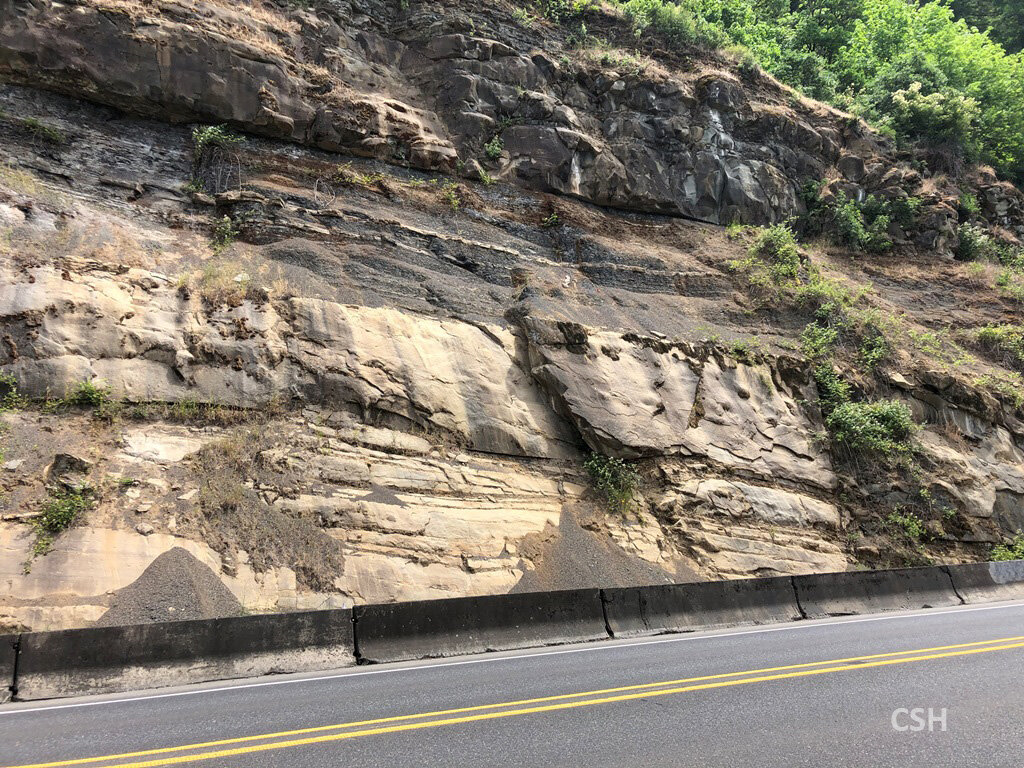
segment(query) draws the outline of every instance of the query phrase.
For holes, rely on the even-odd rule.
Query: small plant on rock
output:
[[[994,547],[990,555],[990,560],[999,562],[1001,561],[1024,560],[1024,533],[1018,531],[1014,537],[1008,541]]]
[[[977,342],[988,354],[999,357],[1001,362],[1024,372],[1024,326],[1014,325],[990,325],[977,330]]]
[[[68,406],[88,408],[101,408],[110,402],[111,398],[109,388],[97,385],[93,382],[87,380],[79,383],[69,391],[62,402]]]
[[[604,494],[612,511],[621,514],[627,511],[639,483],[639,475],[632,465],[621,459],[593,453],[586,461],[584,465],[598,490]]]
[[[224,149],[236,148],[244,142],[243,138],[233,133],[224,125],[208,126],[195,127],[192,132],[193,157],[196,162],[202,159],[207,150],[217,147]]]
[[[913,420],[911,412],[905,404],[894,400],[881,400],[873,402],[847,402],[837,405],[826,418],[826,424],[835,442],[857,453],[893,458],[911,453],[911,438],[918,427]]]
[[[890,513],[885,520],[885,525],[889,530],[902,536],[913,542],[918,542],[925,536],[925,530],[923,522],[914,512],[903,512],[898,510]]]
[[[25,398],[19,392],[16,378],[12,374],[6,373],[0,373],[0,413],[19,410],[25,406]]]
[[[487,157],[492,160],[496,160],[500,158],[504,150],[502,140],[499,135],[494,135],[484,146],[484,151]]]
[[[34,521],[36,539],[32,549],[32,557],[47,554],[58,535],[72,526],[81,514],[91,508],[93,501],[93,492],[89,487],[78,490],[51,490],[50,496],[38,518]]]
[[[968,217],[979,215],[982,210],[976,195],[969,191],[963,191],[959,197],[958,206],[961,212]]]
[[[802,263],[794,232],[786,224],[779,224],[760,231],[749,249],[745,259],[730,262],[728,266],[735,271],[743,272],[752,286],[764,289],[796,286]]]
[[[215,224],[211,240],[211,244],[214,254],[218,254],[230,246],[238,236],[239,232],[230,216],[225,215]]]
[[[456,183],[452,181],[448,181],[441,187],[441,194],[442,198],[450,207],[452,211],[457,213],[461,206],[462,200]]]

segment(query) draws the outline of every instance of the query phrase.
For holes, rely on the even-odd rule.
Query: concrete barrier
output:
[[[0,704],[10,701],[13,693],[16,664],[18,635],[0,635]]]
[[[957,592],[966,603],[977,603],[1024,599],[1024,561],[1016,561],[983,563],[952,566],[947,567]]]
[[[607,638],[599,589],[573,591],[514,594],[360,606],[355,607],[356,633],[360,658],[371,662],[388,662],[587,641]]]
[[[608,625],[614,637],[619,637],[693,631],[730,626],[755,625],[798,620],[802,617],[790,577],[750,579],[603,590]]]
[[[801,607],[808,618],[863,614],[879,612],[953,606],[963,604],[954,590],[950,576],[941,566],[876,571],[854,571],[794,576],[793,580]]]
[[[71,630],[22,634],[16,686],[17,699],[23,700],[120,691],[251,676],[335,668],[354,664],[352,619],[350,610],[332,610]]]

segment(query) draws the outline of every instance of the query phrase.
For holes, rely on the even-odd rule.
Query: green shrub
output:
[[[960,261],[970,262],[983,261],[998,262],[1000,254],[997,244],[983,228],[969,224],[959,226],[958,233],[959,241],[955,253],[955,258]]]
[[[982,348],[991,354],[1000,355],[1004,364],[1024,370],[1024,326],[1006,325],[990,325],[977,330],[977,339]]]
[[[801,264],[799,251],[794,233],[786,224],[780,224],[767,228],[761,229],[754,242],[749,248],[745,259],[730,262],[729,267],[734,270],[744,272],[751,285],[762,287],[795,287],[798,281]]]
[[[806,326],[800,337],[802,350],[808,359],[815,361],[830,356],[839,338],[839,331],[836,327],[819,325],[816,321]]]
[[[80,515],[92,506],[93,500],[91,489],[86,488],[78,491],[66,490],[54,490],[50,492],[50,497],[44,506],[39,517],[34,520],[36,538],[32,548],[31,557],[45,555],[50,549],[55,538],[73,525]],[[29,571],[29,566],[26,562],[25,571]]]
[[[612,512],[623,513],[627,510],[639,483],[639,476],[634,467],[630,464],[621,459],[594,453],[586,460],[584,465],[598,490],[604,494]]]
[[[226,149],[236,147],[244,142],[243,138],[233,133],[224,125],[217,125],[213,126],[203,126],[193,128],[192,137],[193,159],[199,161],[207,150],[214,147],[218,147]]]
[[[101,408],[111,401],[109,388],[95,385],[92,381],[87,380],[79,383],[67,393],[63,401],[63,405],[90,408]]]
[[[963,191],[959,198],[958,205],[960,212],[969,217],[979,215],[981,211],[981,207],[976,195],[969,191]]]
[[[996,279],[996,284],[1002,291],[1006,295],[1019,302],[1024,303],[1024,279],[1019,270],[1007,268],[1002,270]]]
[[[793,279],[798,276],[801,261],[795,235],[787,225],[779,224],[766,229],[760,233],[750,249],[750,255],[757,257],[768,264],[773,276],[779,282]]]
[[[500,135],[496,135],[484,145],[484,150],[487,157],[492,160],[496,160],[501,157],[503,150],[503,143]]]
[[[211,244],[214,254],[218,254],[230,246],[238,236],[239,232],[230,216],[224,215],[215,224],[211,239]]]
[[[874,402],[845,402],[836,406],[826,418],[826,424],[835,442],[857,453],[872,454],[891,457],[909,453],[911,449],[910,439],[917,427],[907,406],[896,400],[883,400]]]
[[[887,337],[878,329],[873,327],[862,337],[858,353],[859,359],[867,371],[872,371],[891,354],[892,349]]]
[[[819,399],[823,411],[827,414],[840,405],[850,402],[851,390],[849,383],[838,374],[831,364],[822,363],[814,368],[814,378],[818,389]]]
[[[887,516],[885,521],[886,527],[914,542],[920,541],[925,536],[925,530],[923,522],[917,515],[912,512],[906,512],[894,511]]]
[[[21,119],[21,124],[34,138],[42,140],[52,144],[61,145],[67,143],[67,138],[60,130],[33,117]]]
[[[883,252],[892,247],[892,242],[887,233],[891,218],[886,206],[878,204],[877,200],[871,195],[862,204],[848,197],[840,191],[831,207],[833,221],[839,241],[848,246],[875,253]]]
[[[594,0],[543,0],[541,5],[544,15],[549,19],[557,23],[563,23],[573,21],[577,19],[594,6]]]
[[[441,189],[441,193],[442,199],[446,202],[453,212],[458,212],[462,204],[462,200],[459,192],[458,185],[454,182],[449,180],[445,182]]]
[[[19,393],[17,381],[13,374],[5,373],[0,373],[0,413],[18,410],[25,406],[25,398]]]
[[[631,22],[636,37],[640,38],[651,32],[658,34],[670,46],[681,47],[695,43],[717,46],[725,44],[728,39],[724,32],[713,24],[707,23],[703,17],[695,14],[688,5],[664,0],[613,0],[613,4],[620,8]]]
[[[827,322],[841,314],[843,310],[852,306],[867,292],[868,287],[861,287],[857,293],[852,293],[844,284],[826,277],[813,264],[808,267],[808,280],[793,289],[793,297],[797,306],[812,313],[820,320]]]
[[[914,82],[909,88],[893,92],[891,107],[883,119],[883,124],[892,128],[897,135],[905,140],[918,141],[935,148],[947,148],[964,156],[972,156],[976,153],[973,144],[976,126],[980,116],[977,100],[951,89],[925,93],[921,82]]]
[[[995,546],[990,555],[990,561],[1003,561],[1024,560],[1024,533],[1019,532],[1008,542]]]

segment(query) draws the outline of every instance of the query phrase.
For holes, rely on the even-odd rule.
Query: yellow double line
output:
[[[382,734],[490,720],[711,689],[969,655],[1024,648],[1024,635],[992,640],[905,651],[876,654],[710,675],[466,707],[292,730],[132,752],[10,767],[15,768],[58,768],[69,766],[108,764],[102,768],[146,768],[194,762]],[[153,758],[134,762],[115,762],[135,758]]]

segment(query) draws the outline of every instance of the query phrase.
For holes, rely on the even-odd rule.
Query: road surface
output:
[[[1018,766],[1024,742],[1024,603],[1005,603],[569,646],[417,663],[358,667],[329,673],[235,681],[110,696],[12,704],[0,707],[0,766],[158,766],[316,768],[451,766],[461,768],[597,766],[785,766]]]

